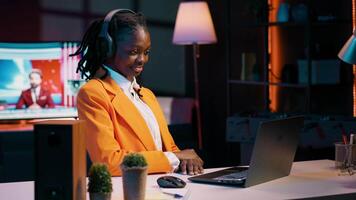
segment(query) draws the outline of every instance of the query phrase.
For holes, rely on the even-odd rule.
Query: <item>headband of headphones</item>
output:
[[[135,12],[129,9],[117,9],[110,11],[105,17],[103,22],[101,30],[99,34],[100,38],[101,37],[107,38],[107,36],[111,37],[108,34],[108,32],[109,24],[113,16],[117,13],[124,12],[122,13],[126,12],[134,14],[136,14]]]
[[[129,13],[136,14],[134,11],[127,9],[117,9],[110,11],[105,17],[99,34],[99,38],[102,38],[104,41],[104,45],[107,47],[104,48],[106,52],[105,53],[106,57],[111,57],[113,53],[113,41],[108,31],[109,27],[109,24],[112,18],[115,14],[120,12],[124,13],[125,12]]]

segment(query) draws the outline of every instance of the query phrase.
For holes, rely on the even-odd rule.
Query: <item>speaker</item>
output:
[[[49,120],[35,123],[34,127],[35,145],[35,200],[86,200],[86,153],[85,136],[83,130],[83,126],[84,122],[80,120]]]
[[[106,52],[106,58],[109,58],[113,56],[113,42],[112,38],[109,34],[108,30],[109,28],[109,24],[113,16],[117,13],[122,12],[126,12],[134,14],[137,14],[133,11],[128,9],[116,9],[111,11],[105,16],[99,35],[99,39],[101,39],[101,47],[104,52]]]

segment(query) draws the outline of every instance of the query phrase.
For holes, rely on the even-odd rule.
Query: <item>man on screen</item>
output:
[[[42,74],[41,70],[37,69],[33,69],[30,73],[29,75],[30,83],[31,87],[29,89],[22,91],[21,95],[16,105],[16,109],[22,109],[24,105],[25,107],[26,108],[32,109],[45,108],[54,108],[54,104],[50,91],[46,89],[41,87],[42,79]]]

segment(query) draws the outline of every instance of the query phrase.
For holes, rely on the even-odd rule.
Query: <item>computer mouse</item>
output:
[[[183,180],[177,177],[171,176],[161,176],[163,177],[159,177],[157,180],[158,185],[163,188],[184,188],[186,184]]]

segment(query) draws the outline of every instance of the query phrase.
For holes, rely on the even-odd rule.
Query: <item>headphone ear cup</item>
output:
[[[113,42],[112,38],[111,38],[108,34],[106,38],[107,44],[106,42],[107,46],[107,51],[106,55],[108,59],[109,58],[112,57],[114,53]]]
[[[104,38],[103,37],[99,37],[97,41],[97,45],[96,45],[98,48],[98,53],[100,57],[104,57],[105,59],[108,58],[108,55],[107,55],[109,47],[108,45],[108,41]]]
[[[106,58],[109,58],[113,56],[114,48],[113,49],[113,44],[112,40],[110,36],[105,36],[107,37],[99,37],[98,40],[98,46],[100,50],[100,54]]]
[[[113,44],[112,40],[110,36],[109,35],[106,41],[107,47],[107,51],[106,56],[107,58],[111,58],[114,54],[114,51]]]

